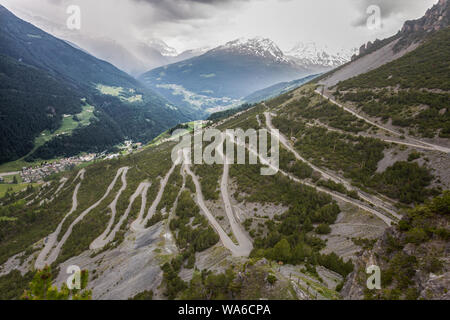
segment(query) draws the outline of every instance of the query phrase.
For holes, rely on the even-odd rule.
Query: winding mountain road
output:
[[[262,125],[261,119],[260,119],[259,115],[260,114],[256,115],[256,119],[260,128]]]
[[[379,218],[389,226],[391,226],[395,221],[382,212],[376,210],[352,198],[344,196],[339,194],[317,186],[313,184],[306,181],[303,181],[284,171],[276,167],[269,161],[263,157],[256,151],[252,149],[245,146],[249,152],[251,152],[256,155],[257,155],[263,165],[270,167],[273,171],[279,172],[293,181],[297,183],[305,185],[315,189],[321,192],[329,195],[336,199],[349,203],[355,206],[368,212],[373,214]],[[233,138],[232,141],[238,145],[242,145],[242,143],[235,142]]]
[[[316,171],[322,174],[322,176],[336,183],[343,184],[347,189],[356,191],[359,197],[364,200],[379,208],[398,219],[403,217],[397,213],[380,199],[377,197],[368,194],[352,186],[349,182],[326,171],[316,166],[307,160],[298,153],[292,146],[287,139],[283,134],[279,133],[279,138],[281,143],[294,155],[296,159],[301,161],[307,164]],[[271,114],[265,111],[266,123],[268,128],[272,133],[275,128],[272,123]]]
[[[343,105],[324,93],[317,90],[315,92],[339,107],[350,113],[359,119],[363,120],[368,123],[380,129],[390,133],[398,137],[404,136],[405,135],[385,127],[371,120],[366,117]],[[410,142],[400,142],[392,140],[379,139],[391,143],[396,143],[413,147],[417,148],[437,151],[442,152],[447,154],[450,153],[450,148],[445,147],[425,142],[409,136],[405,138],[413,142],[409,143]]]
[[[56,230],[46,238],[44,247],[40,253],[35,263],[35,269],[43,269],[47,265],[52,264],[47,259],[47,257],[57,241],[58,236],[61,231],[63,225],[67,218],[76,210],[78,205],[77,198],[78,192],[81,185],[83,178],[84,180],[85,169],[81,169],[74,180],[75,182],[78,178],[81,180],[76,186],[72,198],[72,206],[71,210],[70,210],[59,224]]]
[[[228,190],[229,168],[229,161],[223,153],[219,150],[216,150],[220,153],[224,160],[223,171],[221,182],[221,193],[226,213],[233,233],[239,245],[239,248],[244,252],[251,252],[253,248],[252,242],[243,230],[241,224],[237,220],[232,207]]]
[[[130,198],[129,205],[117,224],[107,237],[102,240],[98,241],[95,246],[91,245],[91,249],[95,249],[102,248],[114,240],[117,233],[120,229],[130,213],[133,205],[137,198],[137,197],[142,196],[140,213],[144,213],[147,201],[147,193],[149,188],[151,184],[147,182],[142,182],[138,187],[134,194]]]
[[[155,213],[158,206],[162,198],[166,187],[170,177],[173,173],[177,165],[179,165],[181,161],[181,155],[173,164],[166,176],[161,180],[160,187],[159,191],[148,212],[145,218],[140,214],[138,218],[131,224],[131,229],[136,232],[145,230],[148,222],[152,217]]]
[[[127,169],[125,166],[124,168],[120,168],[117,172],[115,177],[100,200],[99,200],[79,215],[72,223],[68,228],[66,232],[59,242],[56,245],[56,246],[50,254],[49,258],[47,259],[47,263],[50,264],[54,262],[58,257],[62,247],[70,236],[75,225],[82,221],[86,215],[102,203],[106,199],[113,189],[118,179],[125,169]]]
[[[238,257],[247,257],[250,253],[252,249],[252,245],[248,246],[245,242],[243,245],[236,245],[232,240],[225,232],[206,206],[204,198],[201,190],[201,186],[197,176],[193,173],[188,165],[184,163],[184,167],[187,173],[192,177],[195,187],[196,187],[197,203],[200,208],[218,234],[222,243],[227,249],[231,251],[232,255]],[[230,219],[230,224],[232,223]],[[238,237],[238,235],[235,236]]]
[[[113,201],[109,207],[111,210],[111,216],[106,229],[101,235],[90,244],[90,250],[94,250],[102,248],[109,242],[106,238],[111,231],[111,229],[114,223],[117,212],[117,203],[121,195],[127,188],[127,183],[126,176],[129,169],[127,166],[122,172],[121,181],[122,179],[122,186],[117,193]]]
[[[8,176],[20,174],[20,172],[18,171],[14,172],[10,172],[0,173],[0,178],[2,178]]]
[[[60,184],[52,197],[50,201],[52,201],[61,191],[64,186],[68,180],[67,178],[63,177],[60,181],[61,184]],[[77,177],[75,179],[79,178],[78,177],[78,174]]]

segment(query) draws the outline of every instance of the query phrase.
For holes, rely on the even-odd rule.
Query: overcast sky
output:
[[[179,51],[201,47],[214,47],[236,38],[260,36],[267,37],[273,40],[284,50],[290,50],[298,41],[307,42],[312,41],[334,48],[343,48],[347,49],[358,47],[369,40],[386,37],[394,34],[400,29],[405,20],[420,18],[437,0],[249,0],[0,0],[2,4],[22,18],[31,15],[43,20],[41,27],[53,25],[63,27],[67,18],[66,10],[69,5],[79,5],[82,13],[82,31],[73,31],[96,37],[107,37],[123,42],[129,39],[146,40],[152,38],[161,39]],[[382,29],[370,30],[366,24],[368,15],[366,11],[369,6],[375,4],[381,8],[382,22]]]

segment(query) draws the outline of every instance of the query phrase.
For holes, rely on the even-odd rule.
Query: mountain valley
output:
[[[449,51],[448,0],[441,0],[420,19],[408,22],[394,37],[368,44],[358,53],[301,43],[285,54],[270,38],[240,38],[197,55],[152,69],[136,79],[113,66],[21,20],[0,5],[0,80],[1,163],[20,159],[39,161],[111,149],[125,140],[142,143],[142,147],[53,174],[31,184],[17,182],[21,188],[7,190],[0,200],[0,300],[31,299],[30,284],[42,275],[63,291],[71,265],[83,270],[83,291],[96,300],[450,300],[449,226],[450,202]],[[279,142],[279,161],[275,164],[253,146],[251,139],[230,138],[230,129],[270,134],[266,142]],[[201,152],[221,160],[214,164],[187,162],[198,146],[176,147],[199,136],[203,137]],[[382,288],[372,291],[367,284],[369,266],[380,267]],[[231,150],[247,159],[256,158],[258,164],[231,164],[224,155]],[[156,40],[152,43],[169,57],[177,57],[177,52]],[[263,169],[276,169],[275,175],[261,175]],[[218,131],[222,140],[209,135]],[[274,156],[274,148],[266,151]]]

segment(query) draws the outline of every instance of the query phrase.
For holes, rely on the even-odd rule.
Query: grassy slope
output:
[[[340,83],[339,88],[343,90],[353,88],[380,88],[399,85],[403,88],[412,88],[419,89],[423,88],[432,89],[450,90],[450,80],[449,76],[450,66],[450,27],[437,33],[433,36],[417,49],[400,58],[377,69]]]
[[[338,84],[337,98],[344,102],[351,102],[370,116],[382,118],[386,122],[392,118],[392,124],[408,129],[409,134],[432,138],[438,135],[442,138],[450,138],[450,92],[450,27],[431,36],[425,43],[415,50],[396,60],[368,73],[349,79]],[[344,95],[339,93],[345,91]]]
[[[82,107],[82,111],[78,114],[75,115],[79,121],[74,121],[74,116],[65,116],[62,121],[61,125],[56,131],[52,132],[48,130],[43,131],[34,141],[34,147],[28,154],[21,158],[17,160],[5,163],[0,165],[0,172],[8,172],[20,170],[24,167],[32,167],[40,164],[41,160],[37,160],[32,162],[28,162],[24,160],[27,156],[32,154],[36,150],[47,142],[60,135],[70,135],[76,129],[88,126],[90,123],[90,121],[96,119],[94,113],[95,107],[86,104]],[[49,161],[51,162],[58,159],[53,159]]]

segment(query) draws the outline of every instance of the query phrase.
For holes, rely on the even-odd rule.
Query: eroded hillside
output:
[[[314,85],[308,85],[211,125],[220,130],[232,128],[280,130],[280,170],[275,176],[260,176],[261,165],[189,165],[169,160],[175,142],[167,142],[119,159],[100,162],[87,167],[53,177],[42,186],[16,194],[9,194],[1,200],[1,282],[5,286],[18,278],[17,269],[26,279],[35,268],[51,265],[59,273],[55,284],[62,284],[67,277],[66,268],[72,264],[88,270],[94,299],[128,299],[142,292],[153,291],[153,298],[209,298],[198,287],[221,279],[229,283],[219,292],[210,292],[211,297],[244,298],[339,299],[339,291],[348,275],[354,270],[352,261],[358,261],[361,246],[381,238],[385,230],[403,217],[405,207],[423,201],[440,191],[448,181],[430,170],[443,153],[435,150],[422,150],[389,140],[380,129],[346,112],[317,93]],[[392,163],[398,155],[404,155],[409,159]],[[246,146],[247,157],[253,151]]]

